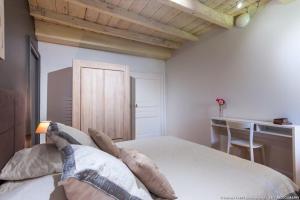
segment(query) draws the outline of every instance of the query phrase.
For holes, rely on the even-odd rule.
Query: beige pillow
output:
[[[64,190],[68,200],[115,200],[115,198],[110,196],[101,190],[99,190],[96,188],[92,186],[87,183],[80,181],[74,178],[70,178],[63,182],[63,184]]]
[[[177,198],[174,191],[166,178],[163,174],[161,174],[158,168],[151,159],[135,150],[121,149],[120,152],[120,158],[139,179],[147,188],[152,193],[160,198],[169,199],[175,199]]]
[[[119,149],[114,143],[110,137],[103,133],[90,128],[89,127],[88,132],[89,134],[95,142],[99,148],[105,152],[110,154],[118,158],[120,157],[120,151]]]
[[[62,157],[60,152],[54,144],[39,144],[31,148],[27,148],[19,151],[15,153],[15,154],[8,162],[2,170],[0,176],[0,180],[21,180],[33,178],[62,172]]]

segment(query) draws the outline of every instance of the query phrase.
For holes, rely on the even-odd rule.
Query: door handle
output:
[[[138,104],[135,104],[136,109],[138,106]]]

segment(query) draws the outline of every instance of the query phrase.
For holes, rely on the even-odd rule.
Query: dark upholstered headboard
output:
[[[26,120],[26,114],[25,99],[24,95],[13,93],[15,92],[0,89],[0,170],[2,169],[9,159],[13,156],[15,152],[20,150],[24,148],[25,144]]]
[[[9,159],[14,155],[15,151],[15,101],[14,93],[6,90],[1,90],[0,88],[0,169],[2,169]]]

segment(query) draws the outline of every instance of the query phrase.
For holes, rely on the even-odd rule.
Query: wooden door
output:
[[[73,62],[73,118],[72,122],[74,127],[79,129],[87,133],[89,127],[105,133],[115,140],[128,140],[133,138],[133,137],[130,131],[130,94],[129,87],[130,83],[128,67],[119,65],[104,63],[85,61],[79,61],[77,60]]]

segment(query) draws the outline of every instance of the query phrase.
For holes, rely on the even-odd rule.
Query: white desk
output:
[[[260,137],[264,138],[266,145],[268,148],[268,155],[273,158],[269,158],[269,162],[268,166],[277,170],[287,175],[293,179],[296,184],[300,185],[300,126],[294,125],[277,125],[270,122],[241,119],[225,118],[220,118],[216,117],[211,119],[211,145],[214,149],[222,150],[222,135],[227,137],[226,123],[227,121],[246,122],[253,122],[255,125],[255,130],[254,139]],[[240,134],[238,129],[236,131],[236,135]],[[280,165],[285,165],[288,167],[282,167],[282,170]]]

